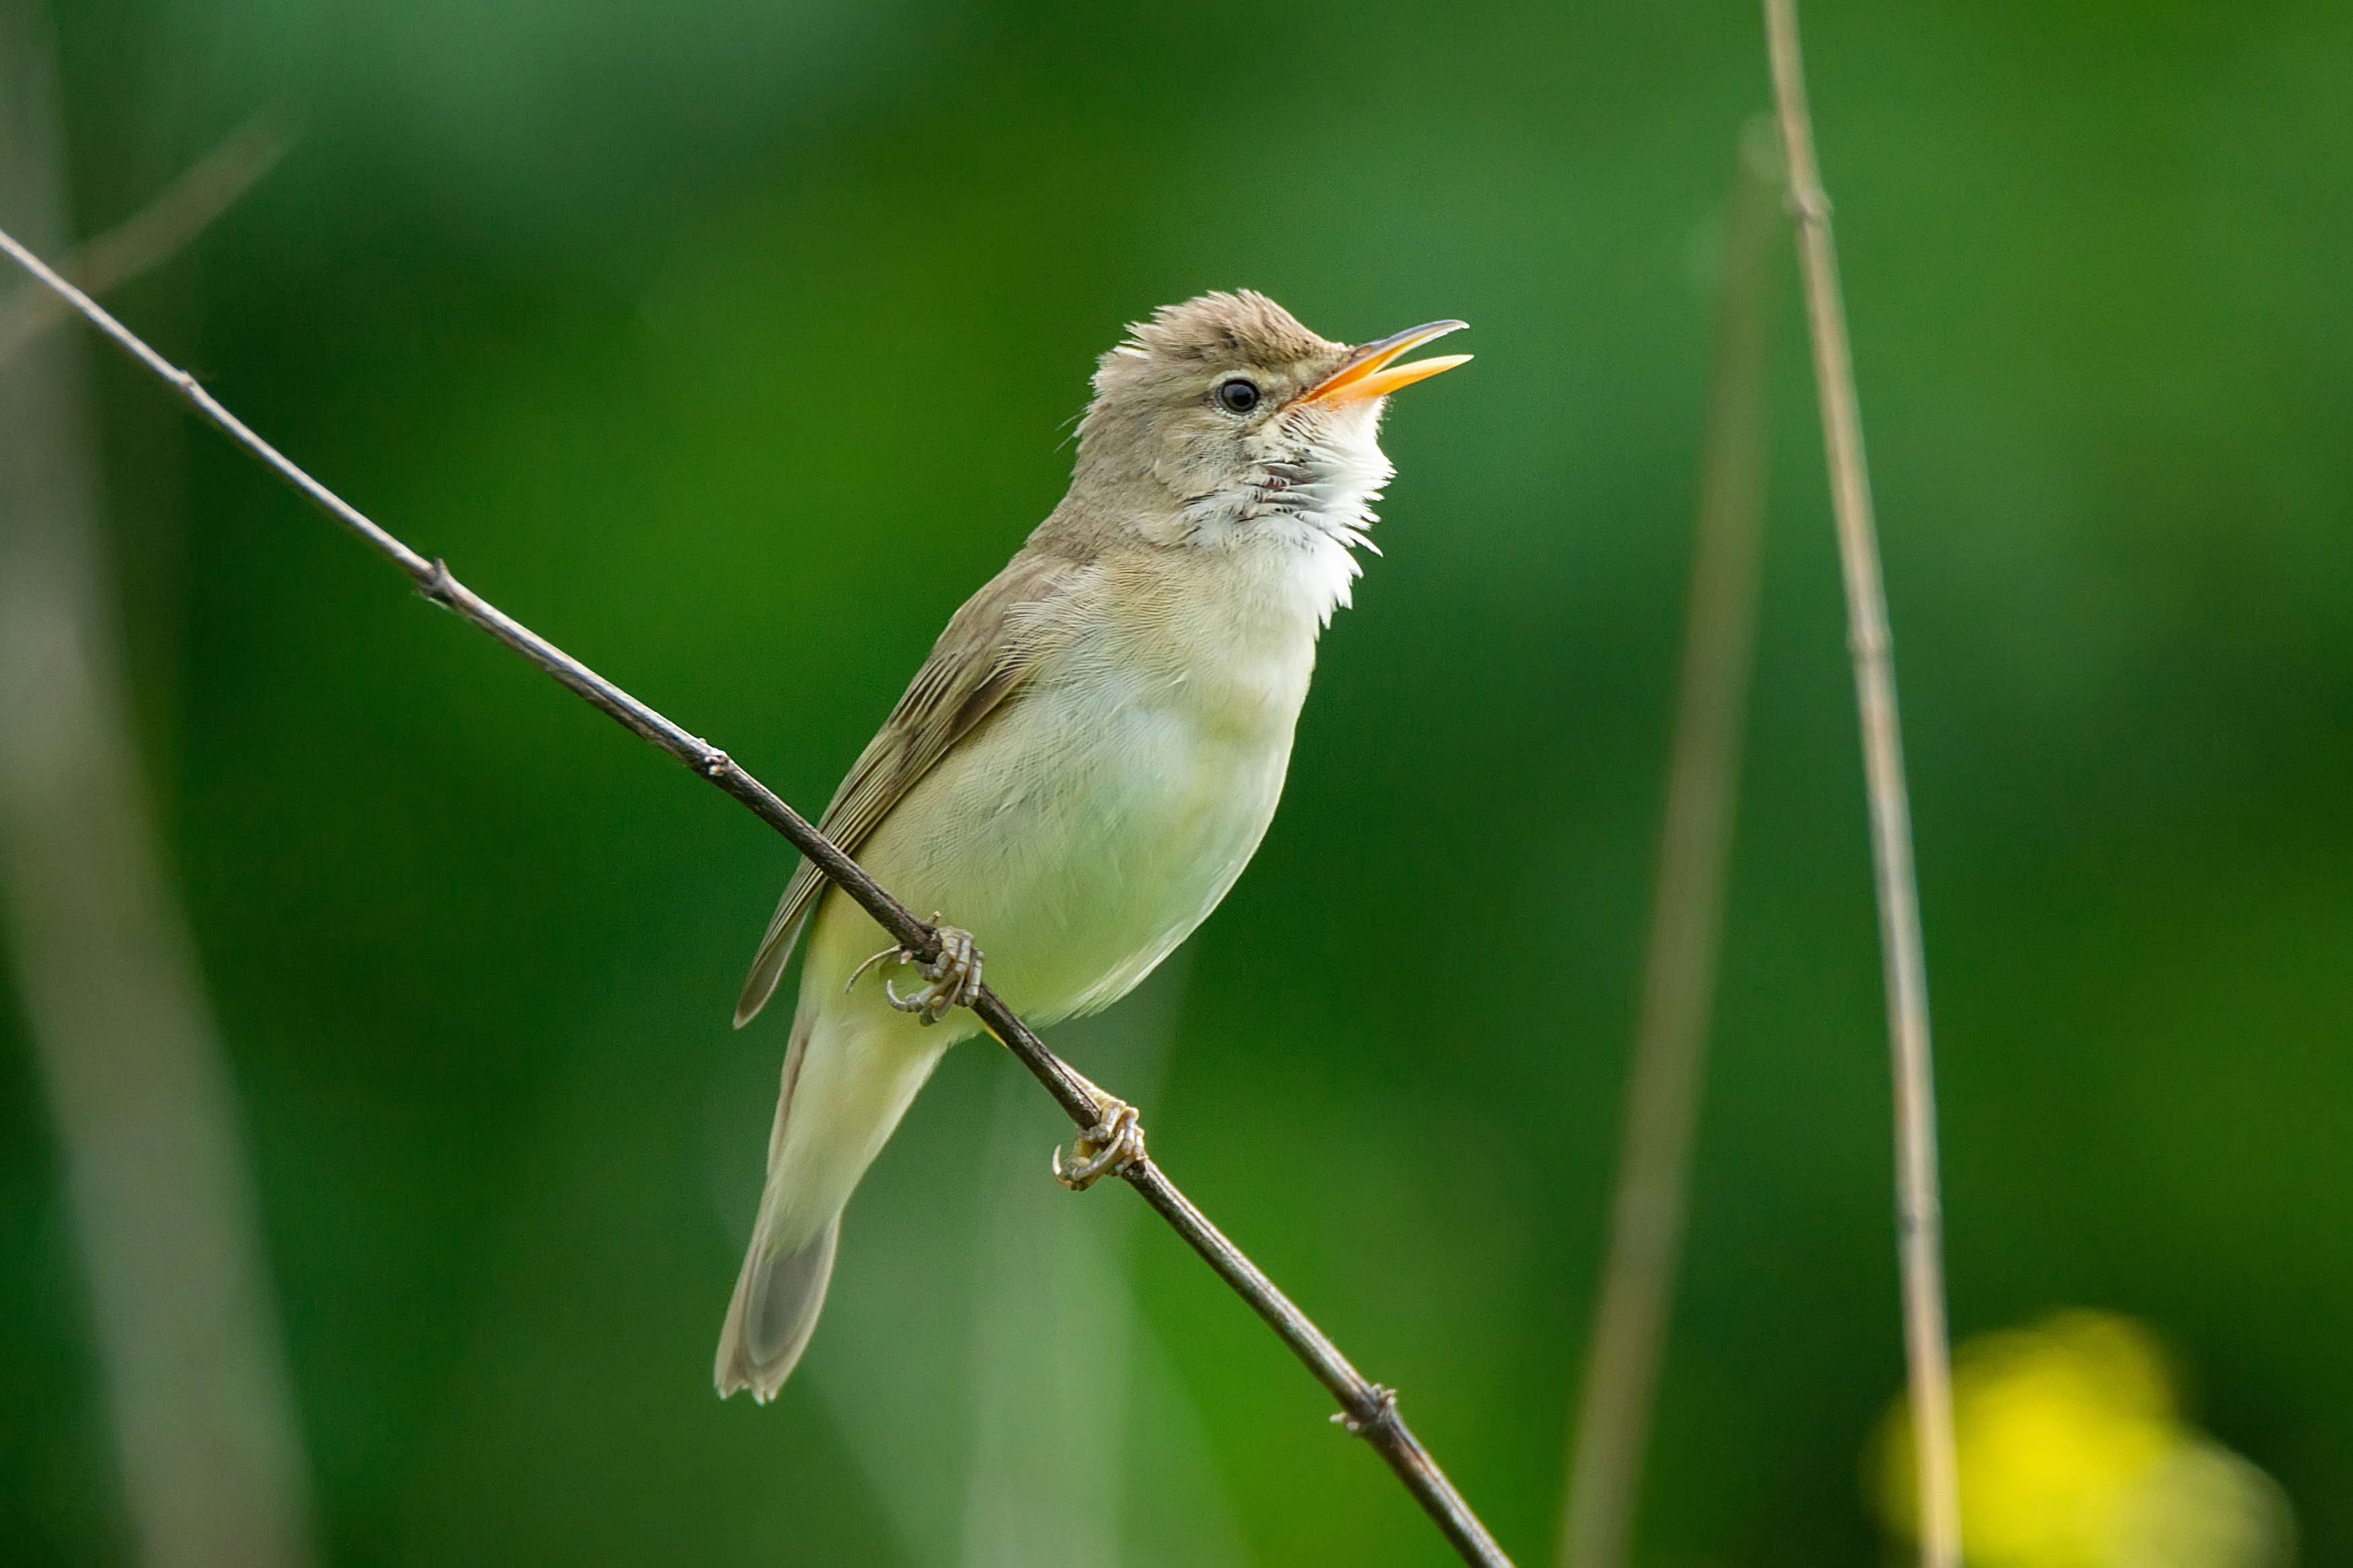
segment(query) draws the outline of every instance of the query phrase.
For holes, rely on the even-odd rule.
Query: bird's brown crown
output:
[[[1162,307],[1146,321],[1131,323],[1128,338],[1103,357],[1095,380],[1099,392],[1107,393],[1152,367],[1189,371],[1214,365],[1285,367],[1344,357],[1346,348],[1310,331],[1274,300],[1251,289],[1209,292],[1179,304]]]

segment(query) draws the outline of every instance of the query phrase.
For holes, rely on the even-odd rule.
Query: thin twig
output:
[[[694,736],[462,586],[439,560],[428,560],[351,506],[254,433],[184,371],[172,364],[11,237],[0,232],[0,247],[326,514],[406,572],[424,596],[473,623],[628,730],[688,764],[783,835],[908,950],[927,963],[938,954],[938,936],[809,823],[721,750]],[[1259,1313],[1342,1405],[1335,1421],[1369,1441],[1467,1562],[1488,1568],[1509,1568],[1508,1559],[1399,1416],[1394,1392],[1365,1380],[1327,1337],[1147,1159],[1139,1156],[1120,1174]],[[1094,1127],[1102,1113],[1083,1080],[1049,1049],[992,989],[984,986],[973,1009],[1083,1130]]]
[[[1750,670],[1766,472],[1762,421],[1770,283],[1780,229],[1781,169],[1769,120],[1743,127],[1736,183],[1725,209],[1713,381],[1703,450],[1688,618],[1641,1009],[1630,1073],[1611,1230],[1575,1431],[1559,1554],[1562,1568],[1620,1568],[1628,1555],[1684,1225],[1694,1131],[1701,1097]]]
[[[1917,1467],[1919,1545],[1922,1568],[1959,1568],[1962,1549],[1941,1237],[1941,1215],[1928,999],[1889,623],[1828,197],[1817,165],[1793,0],[1763,0],[1769,53],[1799,243],[1844,584],[1866,778],[1894,1086],[1897,1207],[1909,1395]]]
[[[103,296],[171,258],[250,189],[291,147],[295,134],[279,115],[264,112],[232,132],[127,220],[79,247],[60,269],[88,294]],[[51,290],[28,282],[0,300],[0,363],[4,363],[43,330],[73,315],[72,308]]]

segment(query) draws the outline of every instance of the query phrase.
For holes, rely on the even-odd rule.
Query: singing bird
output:
[[[982,972],[1008,1005],[1039,1026],[1106,1007],[1141,982],[1218,906],[1254,853],[1277,807],[1321,630],[1348,597],[1376,500],[1394,471],[1376,440],[1386,396],[1470,357],[1396,361],[1464,322],[1442,320],[1355,348],[1319,337],[1263,294],[1214,292],[1158,311],[1099,362],[1068,494],[1003,570],[956,612],[881,730],[857,760],[823,816],[821,828],[911,909],[944,911],[943,949],[913,994],[901,995],[891,971],[907,959],[867,913],[804,862],[786,887],[734,1013],[741,1027],[768,1002],[805,928],[808,943],[768,1152],[765,1188],[716,1354],[717,1390],[773,1397],[803,1353],[823,1304],[844,1205],[947,1047],[979,1027],[968,1010]],[[1115,1160],[1132,1113],[1105,1096],[1089,1173]]]

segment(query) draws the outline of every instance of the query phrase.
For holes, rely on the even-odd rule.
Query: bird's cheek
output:
[[[1153,466],[1154,477],[1179,497],[1198,496],[1218,487],[1219,473],[1234,471],[1239,465],[1229,439],[1222,439],[1213,431],[1183,431],[1161,446]]]

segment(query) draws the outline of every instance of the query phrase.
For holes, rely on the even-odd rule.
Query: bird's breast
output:
[[[973,930],[988,955],[988,975],[1010,1003],[1043,1020],[1106,1005],[1137,983],[1218,905],[1255,851],[1281,796],[1295,724],[1314,662],[1314,628],[1251,616],[1247,608],[1184,606],[1135,595],[1061,642],[1011,700],[944,759],[881,826],[863,860],[907,900]]]
[[[1156,555],[1106,573],[1102,597],[1104,607],[1081,651],[1081,659],[1142,673],[1168,692],[1166,700],[1189,710],[1199,721],[1219,731],[1276,730],[1287,743],[1313,673],[1318,632],[1332,605],[1333,556],[1345,565],[1346,552],[1331,540],[1316,535],[1293,540],[1266,540],[1225,552],[1179,551]]]

